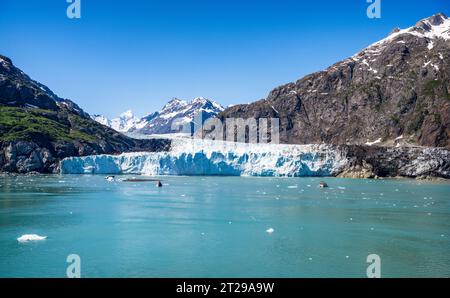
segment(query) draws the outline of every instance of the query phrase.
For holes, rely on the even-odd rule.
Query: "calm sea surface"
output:
[[[378,254],[381,259],[381,277],[450,277],[450,183],[407,180],[359,180],[328,178],[256,178],[230,177],[161,177],[164,186],[158,189],[153,183],[107,182],[103,176],[50,175],[35,176],[0,177],[0,277],[66,277],[67,259],[68,254],[78,254],[81,259],[81,277],[366,277],[367,259],[368,254]],[[17,238],[25,234],[47,236],[46,240],[24,243],[17,242]],[[324,189],[316,187],[320,181],[326,181],[331,187]],[[273,233],[265,232],[272,227]]]

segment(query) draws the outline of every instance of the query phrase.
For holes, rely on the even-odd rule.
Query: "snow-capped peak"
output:
[[[438,13],[430,17],[423,19],[416,23],[416,25],[405,29],[400,29],[396,28],[388,37],[377,42],[372,45],[373,46],[379,45],[389,41],[393,40],[397,37],[404,34],[410,34],[418,37],[434,39],[435,38],[442,38],[446,40],[450,39],[450,19],[446,15],[442,13]]]
[[[204,104],[208,102],[209,100],[203,97],[197,97],[193,99],[191,103],[200,103]]]
[[[405,43],[402,37],[406,35],[411,35],[420,38],[425,38],[428,43],[428,49],[433,49],[433,40],[438,39],[450,40],[450,20],[444,13],[437,13],[437,14],[421,20],[413,26],[403,29],[396,28],[385,38],[372,44],[363,50],[353,55],[350,59],[354,61],[361,61],[369,67],[371,66],[366,62],[381,54],[387,45],[393,42],[400,43]]]
[[[9,64],[11,65],[12,63],[11,59],[5,56],[1,55],[0,56],[0,63]]]
[[[432,39],[437,38],[442,38],[446,40],[450,39],[450,19],[446,15],[442,13],[438,13],[430,17],[423,19],[418,22],[414,26],[401,30],[395,30],[392,34],[382,41],[387,41],[392,39],[400,35],[405,34],[411,34],[420,37],[424,37]]]
[[[139,123],[140,123],[141,119],[135,117],[132,111],[128,110],[120,115],[118,118],[115,118],[111,120],[102,115],[92,115],[91,118],[96,121],[104,125],[112,128],[117,131],[122,132],[126,132],[133,128],[134,127]]]
[[[91,118],[101,124],[107,126],[111,127],[111,121],[109,119],[102,115],[98,114],[93,114],[95,115],[91,115]]]
[[[212,100],[208,99],[204,97],[195,97],[191,102],[192,105],[198,104],[202,105],[205,110],[211,110],[215,111],[215,110],[219,111],[223,111],[224,109],[220,104]]]
[[[185,100],[177,99],[179,98],[174,98],[168,102],[162,109],[161,111],[164,111],[179,108],[186,106],[188,104]]]
[[[181,99],[175,98],[170,101],[163,107],[161,111],[157,112],[145,117],[149,121],[145,126],[136,129],[135,133],[146,134],[162,134],[174,132],[172,126],[180,127],[180,125],[192,123],[194,119],[197,115],[201,114],[203,121],[211,117],[215,116],[225,109],[222,106],[216,102],[203,97],[197,97],[189,102]]]
[[[132,119],[134,118],[134,114],[133,114],[132,110],[129,110],[125,112],[120,115],[120,118],[130,120],[128,119]]]
[[[427,37],[433,38],[437,38],[441,37],[445,39],[450,39],[450,19],[446,15],[442,13],[438,13],[428,18],[421,20],[414,26],[412,30],[423,34]]]
[[[204,97],[197,97],[189,102],[185,100],[174,98],[167,103],[160,111],[152,113],[140,119],[134,116],[133,112],[130,110],[123,113],[117,118],[110,120],[101,115],[93,115],[92,118],[98,122],[121,132],[128,132],[136,134],[157,134],[172,133],[172,123],[185,124],[192,122],[195,116],[201,113],[204,120],[215,116],[225,109],[220,104]]]

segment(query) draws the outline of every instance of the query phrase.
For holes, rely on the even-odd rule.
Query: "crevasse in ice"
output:
[[[346,163],[346,157],[329,145],[252,144],[193,139],[173,139],[170,151],[164,152],[147,152],[125,153],[118,155],[97,155],[82,157],[73,157],[62,160],[60,169],[62,174],[132,174],[155,175],[208,175],[247,176],[328,176]]]

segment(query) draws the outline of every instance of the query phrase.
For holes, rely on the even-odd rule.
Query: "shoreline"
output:
[[[391,181],[400,180],[410,181],[429,182],[437,182],[450,183],[450,178],[427,176],[410,177],[406,176],[400,176],[372,177],[368,178],[352,177],[345,177],[337,175],[335,176],[269,176],[247,175],[150,175],[127,173],[121,174],[113,174],[117,176],[130,177],[138,176],[136,177],[145,177],[142,179],[158,179],[162,177],[221,177],[226,178],[233,177],[240,178],[281,179],[315,178],[320,179],[338,179],[361,180],[393,180]],[[59,176],[104,176],[108,174],[94,173],[83,173],[79,174],[61,173],[42,173],[36,172],[24,173],[4,172],[0,172],[0,178],[9,177],[15,177],[52,176],[50,177]]]

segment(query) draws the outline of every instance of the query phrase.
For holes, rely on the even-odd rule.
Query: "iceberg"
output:
[[[18,238],[17,237],[17,241],[20,242],[37,241],[45,240],[48,237],[46,236],[40,236],[36,234],[25,234]]]
[[[62,159],[59,170],[63,174],[131,174],[154,175],[212,175],[235,176],[331,176],[338,169],[347,163],[346,155],[331,145],[320,144],[304,145],[272,144],[255,144],[195,139],[172,139],[171,150],[164,152],[143,152],[125,153],[118,155],[96,155],[81,157],[73,157]]]

